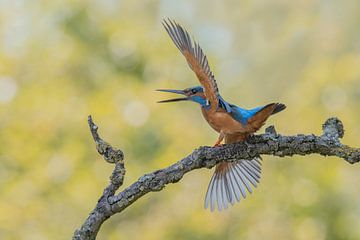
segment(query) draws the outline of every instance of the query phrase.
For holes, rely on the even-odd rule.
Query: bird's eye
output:
[[[192,89],[191,91],[194,95],[195,93],[196,95],[197,91],[196,89]]]

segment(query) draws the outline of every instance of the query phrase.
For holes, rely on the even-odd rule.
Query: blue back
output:
[[[234,105],[232,105],[232,112],[230,113],[234,119],[235,119],[243,124],[246,124],[248,120],[249,119],[255,115],[258,112],[263,109],[263,106],[254,108],[249,110],[244,109]]]
[[[219,95],[219,100],[218,107],[223,109],[231,115],[234,119],[243,124],[246,125],[248,119],[252,117],[258,112],[265,107],[263,106],[254,108],[249,110],[241,108],[233,104],[231,104],[227,102]],[[195,102],[199,103],[203,108],[208,109],[210,106],[205,98],[201,97],[202,96],[192,95],[194,96],[190,96],[190,99]],[[189,88],[190,91],[194,90],[196,92],[203,92],[203,88],[201,86],[197,86],[195,87]]]
[[[220,107],[226,110],[233,118],[239,122],[240,122],[245,125],[246,124],[248,119],[252,117],[264,107],[264,106],[254,108],[249,110],[241,108],[235,105],[231,104],[227,102],[221,97],[219,99],[219,107]]]

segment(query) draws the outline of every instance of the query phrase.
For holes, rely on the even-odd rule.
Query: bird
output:
[[[190,101],[199,104],[203,116],[212,129],[219,133],[218,138],[213,147],[221,146],[222,142],[226,144],[235,143],[244,141],[250,136],[260,129],[271,115],[281,112],[286,108],[285,104],[275,102],[251,109],[242,108],[234,104],[228,102],[220,95],[216,80],[210,68],[207,58],[198,42],[192,39],[186,29],[175,21],[168,18],[162,21],[163,26],[173,42],[185,58],[190,68],[195,74],[201,85],[180,90],[168,89],[157,89],[157,91],[173,93],[182,95],[182,97],[159,101],[158,103],[164,103],[184,101]],[[257,187],[260,180],[262,165],[260,156],[252,159],[244,159],[234,162],[223,162],[216,165],[214,173],[211,178],[205,196],[204,207],[207,208],[212,212],[216,209],[221,211],[247,197],[247,193],[253,193],[253,187]]]

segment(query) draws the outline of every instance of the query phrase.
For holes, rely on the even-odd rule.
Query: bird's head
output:
[[[183,95],[186,97],[176,98],[160,101],[157,103],[163,103],[181,101],[192,101],[197,103],[204,107],[208,105],[208,102],[205,96],[203,87],[199,86],[194,87],[188,88],[187,88],[183,90],[160,89],[157,90],[157,91],[174,93]]]

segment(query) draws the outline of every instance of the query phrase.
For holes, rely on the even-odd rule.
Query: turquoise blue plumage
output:
[[[183,97],[160,101],[162,103],[168,102],[187,101],[195,102],[201,106],[201,111],[205,119],[212,129],[219,133],[219,137],[214,146],[219,146],[224,140],[226,144],[240,142],[245,140],[263,126],[270,115],[280,112],[286,108],[285,104],[277,103],[272,103],[262,106],[250,109],[246,109],[227,102],[220,94],[214,75],[210,68],[207,58],[199,44],[191,39],[187,31],[176,22],[168,19],[163,21],[163,25],[176,46],[184,56],[190,68],[196,75],[201,85],[181,90],[174,90],[162,89],[158,91],[175,93],[183,96]],[[217,164],[215,171],[209,183],[204,202],[205,208],[209,207],[212,212],[216,208],[220,211],[227,208],[229,204],[233,204],[241,199],[246,197],[247,192],[252,193],[252,187],[256,187],[260,180],[261,174],[261,160],[258,156],[251,159],[242,159],[237,162],[224,162]]]

